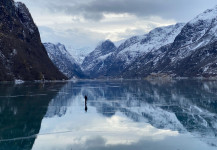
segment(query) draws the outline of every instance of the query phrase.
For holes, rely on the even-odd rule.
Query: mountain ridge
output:
[[[217,30],[217,20],[216,18],[217,14],[213,16],[217,11],[217,7],[213,8],[215,9],[210,9],[200,14],[185,25],[179,35],[175,39],[174,41],[160,57],[156,54],[150,53],[147,55],[153,55],[152,61],[151,59],[147,63],[147,56],[143,56],[139,58],[128,68],[121,74],[127,78],[132,78],[132,72],[136,73],[136,77],[146,77],[154,73],[158,76],[161,76],[162,74],[166,75],[170,77],[216,77],[217,75],[217,67],[215,63],[217,58],[217,38],[216,34]],[[139,65],[136,61],[141,63]]]
[[[170,43],[174,40],[175,36],[179,33],[184,24],[180,23],[179,24],[163,27],[156,28],[144,35],[140,36],[135,36],[130,38],[123,42],[120,46],[113,50],[110,50],[113,52],[108,55],[103,55],[99,56],[98,55],[98,54],[94,56],[93,54],[96,53],[97,50],[90,55],[89,56],[88,55],[90,64],[92,64],[91,67],[84,67],[84,71],[89,73],[91,77],[95,78],[102,77],[113,77],[118,75],[119,74],[139,56],[159,48],[165,44]],[[94,65],[94,61],[98,58],[102,57],[103,56],[104,56],[104,59]],[[83,64],[83,66],[86,66],[88,64]],[[114,45],[113,41],[112,44]]]

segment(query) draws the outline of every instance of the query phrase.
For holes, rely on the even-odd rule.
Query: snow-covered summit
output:
[[[200,14],[186,24],[182,30],[182,31],[177,37],[173,45],[175,49],[184,48],[182,47],[187,47],[192,50],[194,50],[207,44],[211,41],[210,40],[214,41],[217,37],[215,33],[216,33],[217,29],[217,6],[212,9],[209,9]]]
[[[95,68],[99,69],[98,70],[100,69],[95,66],[100,66],[105,62],[103,61],[114,52],[115,52],[117,48],[116,47],[113,42],[109,41],[111,40],[107,40],[103,42],[102,42],[99,44],[98,45],[93,52],[90,53],[84,60],[82,64],[83,69],[85,70],[89,70]]]
[[[208,9],[202,13],[197,16],[188,23],[193,24],[199,21],[200,20],[213,21],[211,20],[216,19],[217,15],[217,4],[214,8],[210,9]]]

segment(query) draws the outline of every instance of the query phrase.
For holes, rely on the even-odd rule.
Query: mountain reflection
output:
[[[64,121],[64,116],[70,116],[76,106],[81,106],[83,109],[84,103],[84,96],[88,95],[88,110],[90,106],[96,109],[97,113],[102,115],[102,116],[110,118],[114,116],[118,113],[121,113],[134,122],[145,122],[158,129],[177,131],[181,134],[184,133],[190,133],[195,137],[199,138],[210,146],[217,146],[216,140],[217,132],[217,81],[179,80],[175,81],[160,82],[138,81],[107,81],[91,81],[72,83],[74,82],[69,82],[50,103],[45,118],[49,123],[49,118],[61,117]],[[42,126],[41,132],[44,131]],[[77,114],[78,117],[81,114]]]
[[[32,136],[33,135],[38,134],[41,126],[41,122],[43,118],[46,113],[49,102],[55,97],[58,91],[63,85],[63,83],[48,83],[44,84],[36,83],[26,83],[21,85],[7,84],[0,84],[0,150],[31,150],[34,143],[36,137]],[[31,138],[21,139],[30,136]],[[18,138],[22,138],[18,140],[12,140]]]
[[[166,82],[154,81],[150,81],[83,81],[63,83],[48,83],[44,84],[36,83],[26,83],[21,85],[5,84],[0,84],[0,149],[7,150],[37,150],[44,149],[49,150],[58,149],[62,150],[81,149],[102,149],[144,149],[144,147],[156,150],[163,148],[168,150],[181,149],[195,149],[199,150],[208,149],[216,149],[217,143],[217,81],[211,81],[188,80],[164,81]],[[85,104],[84,95],[88,97],[87,104]],[[89,107],[86,113],[85,106]]]

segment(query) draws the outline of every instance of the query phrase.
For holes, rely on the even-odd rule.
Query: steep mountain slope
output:
[[[217,5],[214,9],[210,9],[199,15],[184,26],[180,34],[176,37],[174,42],[166,47],[160,49],[160,50],[152,52],[139,58],[128,68],[124,71],[123,76],[128,77],[144,77],[149,75],[152,73],[157,73],[157,77],[161,74],[165,74],[170,76],[193,77],[201,76],[208,77],[217,75],[217,67],[216,63],[217,57],[217,11]],[[159,54],[158,51],[163,51],[163,53]]]
[[[49,57],[59,70],[69,78],[74,78],[72,77],[81,78],[85,77],[85,76],[82,71],[80,67],[66,49],[64,45],[60,44],[61,43],[54,45],[56,44],[48,43],[44,43],[44,45],[46,49],[49,56]]]
[[[82,64],[82,68],[84,69],[86,73],[93,77],[95,75],[93,74],[98,74],[102,75],[105,70],[104,65],[105,63],[105,65],[109,63],[105,61],[106,59],[107,58],[114,53],[117,49],[113,42],[109,41],[111,40],[106,40],[98,45],[95,50],[88,55],[84,60]]]
[[[42,45],[38,29],[33,20],[28,10],[24,4],[20,3],[16,3],[12,0],[1,0],[0,3],[0,80],[12,80],[16,79],[29,80],[38,80],[42,79],[53,80],[68,79],[61,73],[60,73],[50,60],[43,45]]]
[[[175,25],[157,28],[142,36],[136,36],[129,39],[122,43],[116,50],[112,50],[112,54],[111,52],[107,57],[103,57],[103,62],[101,61],[100,65],[93,62],[91,67],[87,68],[89,67],[84,68],[85,71],[90,72],[93,77],[106,76],[115,76],[119,74],[129,65],[137,58],[142,55],[147,54],[148,52],[156,50],[165,45],[172,43],[177,35],[180,33],[182,28],[183,28],[184,24],[177,24]]]

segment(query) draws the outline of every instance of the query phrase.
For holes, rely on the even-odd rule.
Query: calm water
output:
[[[159,82],[137,81],[85,81],[62,83],[48,83],[44,84],[36,83],[27,83],[19,85],[7,84],[0,84],[0,150],[105,150],[198,150],[217,150],[217,82],[213,81],[200,81],[182,80],[180,81]],[[85,111],[84,95],[88,95],[87,108]]]

